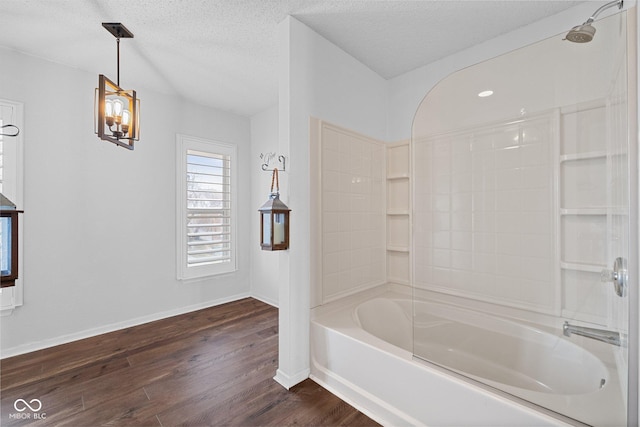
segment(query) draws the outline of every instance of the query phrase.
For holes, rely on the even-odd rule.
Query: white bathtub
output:
[[[561,331],[555,334],[497,317],[438,303],[421,303],[416,309],[416,353],[439,365],[447,366],[460,375],[413,358],[412,302],[406,295],[382,289],[363,297],[353,296],[313,311],[311,328],[312,354],[311,376],[314,380],[385,425],[470,426],[486,425],[499,426],[526,426],[571,425],[571,420],[557,415],[559,413],[592,425],[624,425],[624,403],[607,344],[582,339],[574,340],[594,348],[588,350],[561,336]]]

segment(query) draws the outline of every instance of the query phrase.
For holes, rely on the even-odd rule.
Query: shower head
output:
[[[585,43],[590,42],[593,38],[595,34],[596,30],[590,23],[586,23],[574,27],[566,34],[565,40],[577,43]]]
[[[595,35],[596,29],[591,25],[599,14],[603,11],[611,7],[616,6],[620,9],[623,7],[623,0],[614,0],[602,6],[595,11],[587,21],[580,25],[573,27],[567,34],[564,40],[566,40],[577,43],[586,43],[591,41]]]

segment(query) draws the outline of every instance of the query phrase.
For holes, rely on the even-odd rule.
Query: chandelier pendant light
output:
[[[133,34],[120,23],[102,23],[103,27],[109,31],[117,40],[117,79],[115,83],[104,75],[99,75],[98,87],[95,91],[95,132],[99,138],[130,150],[134,149],[134,141],[139,141],[139,123],[140,103],[135,90],[125,90],[120,87],[120,38],[133,38]]]

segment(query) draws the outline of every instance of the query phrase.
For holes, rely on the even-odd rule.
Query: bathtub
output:
[[[412,301],[407,294],[383,287],[373,291],[339,300],[313,310],[311,326],[311,378],[383,425],[467,426],[546,426],[575,425],[575,419],[593,425],[625,425],[624,399],[614,370],[613,353],[607,344],[581,338],[576,340],[562,337],[561,332],[536,327],[442,303],[421,302],[416,305],[416,354],[430,361],[423,361],[413,355]]]

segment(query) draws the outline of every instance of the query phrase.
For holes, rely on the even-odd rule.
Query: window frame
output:
[[[177,259],[177,280],[186,281],[227,274],[237,271],[237,224],[238,220],[237,203],[237,180],[238,172],[237,145],[180,134],[176,134],[176,199],[177,219],[176,223]],[[187,156],[189,151],[196,151],[205,154],[229,156],[230,162],[230,240],[230,262],[189,266],[187,259],[187,218],[188,214],[187,203]]]

